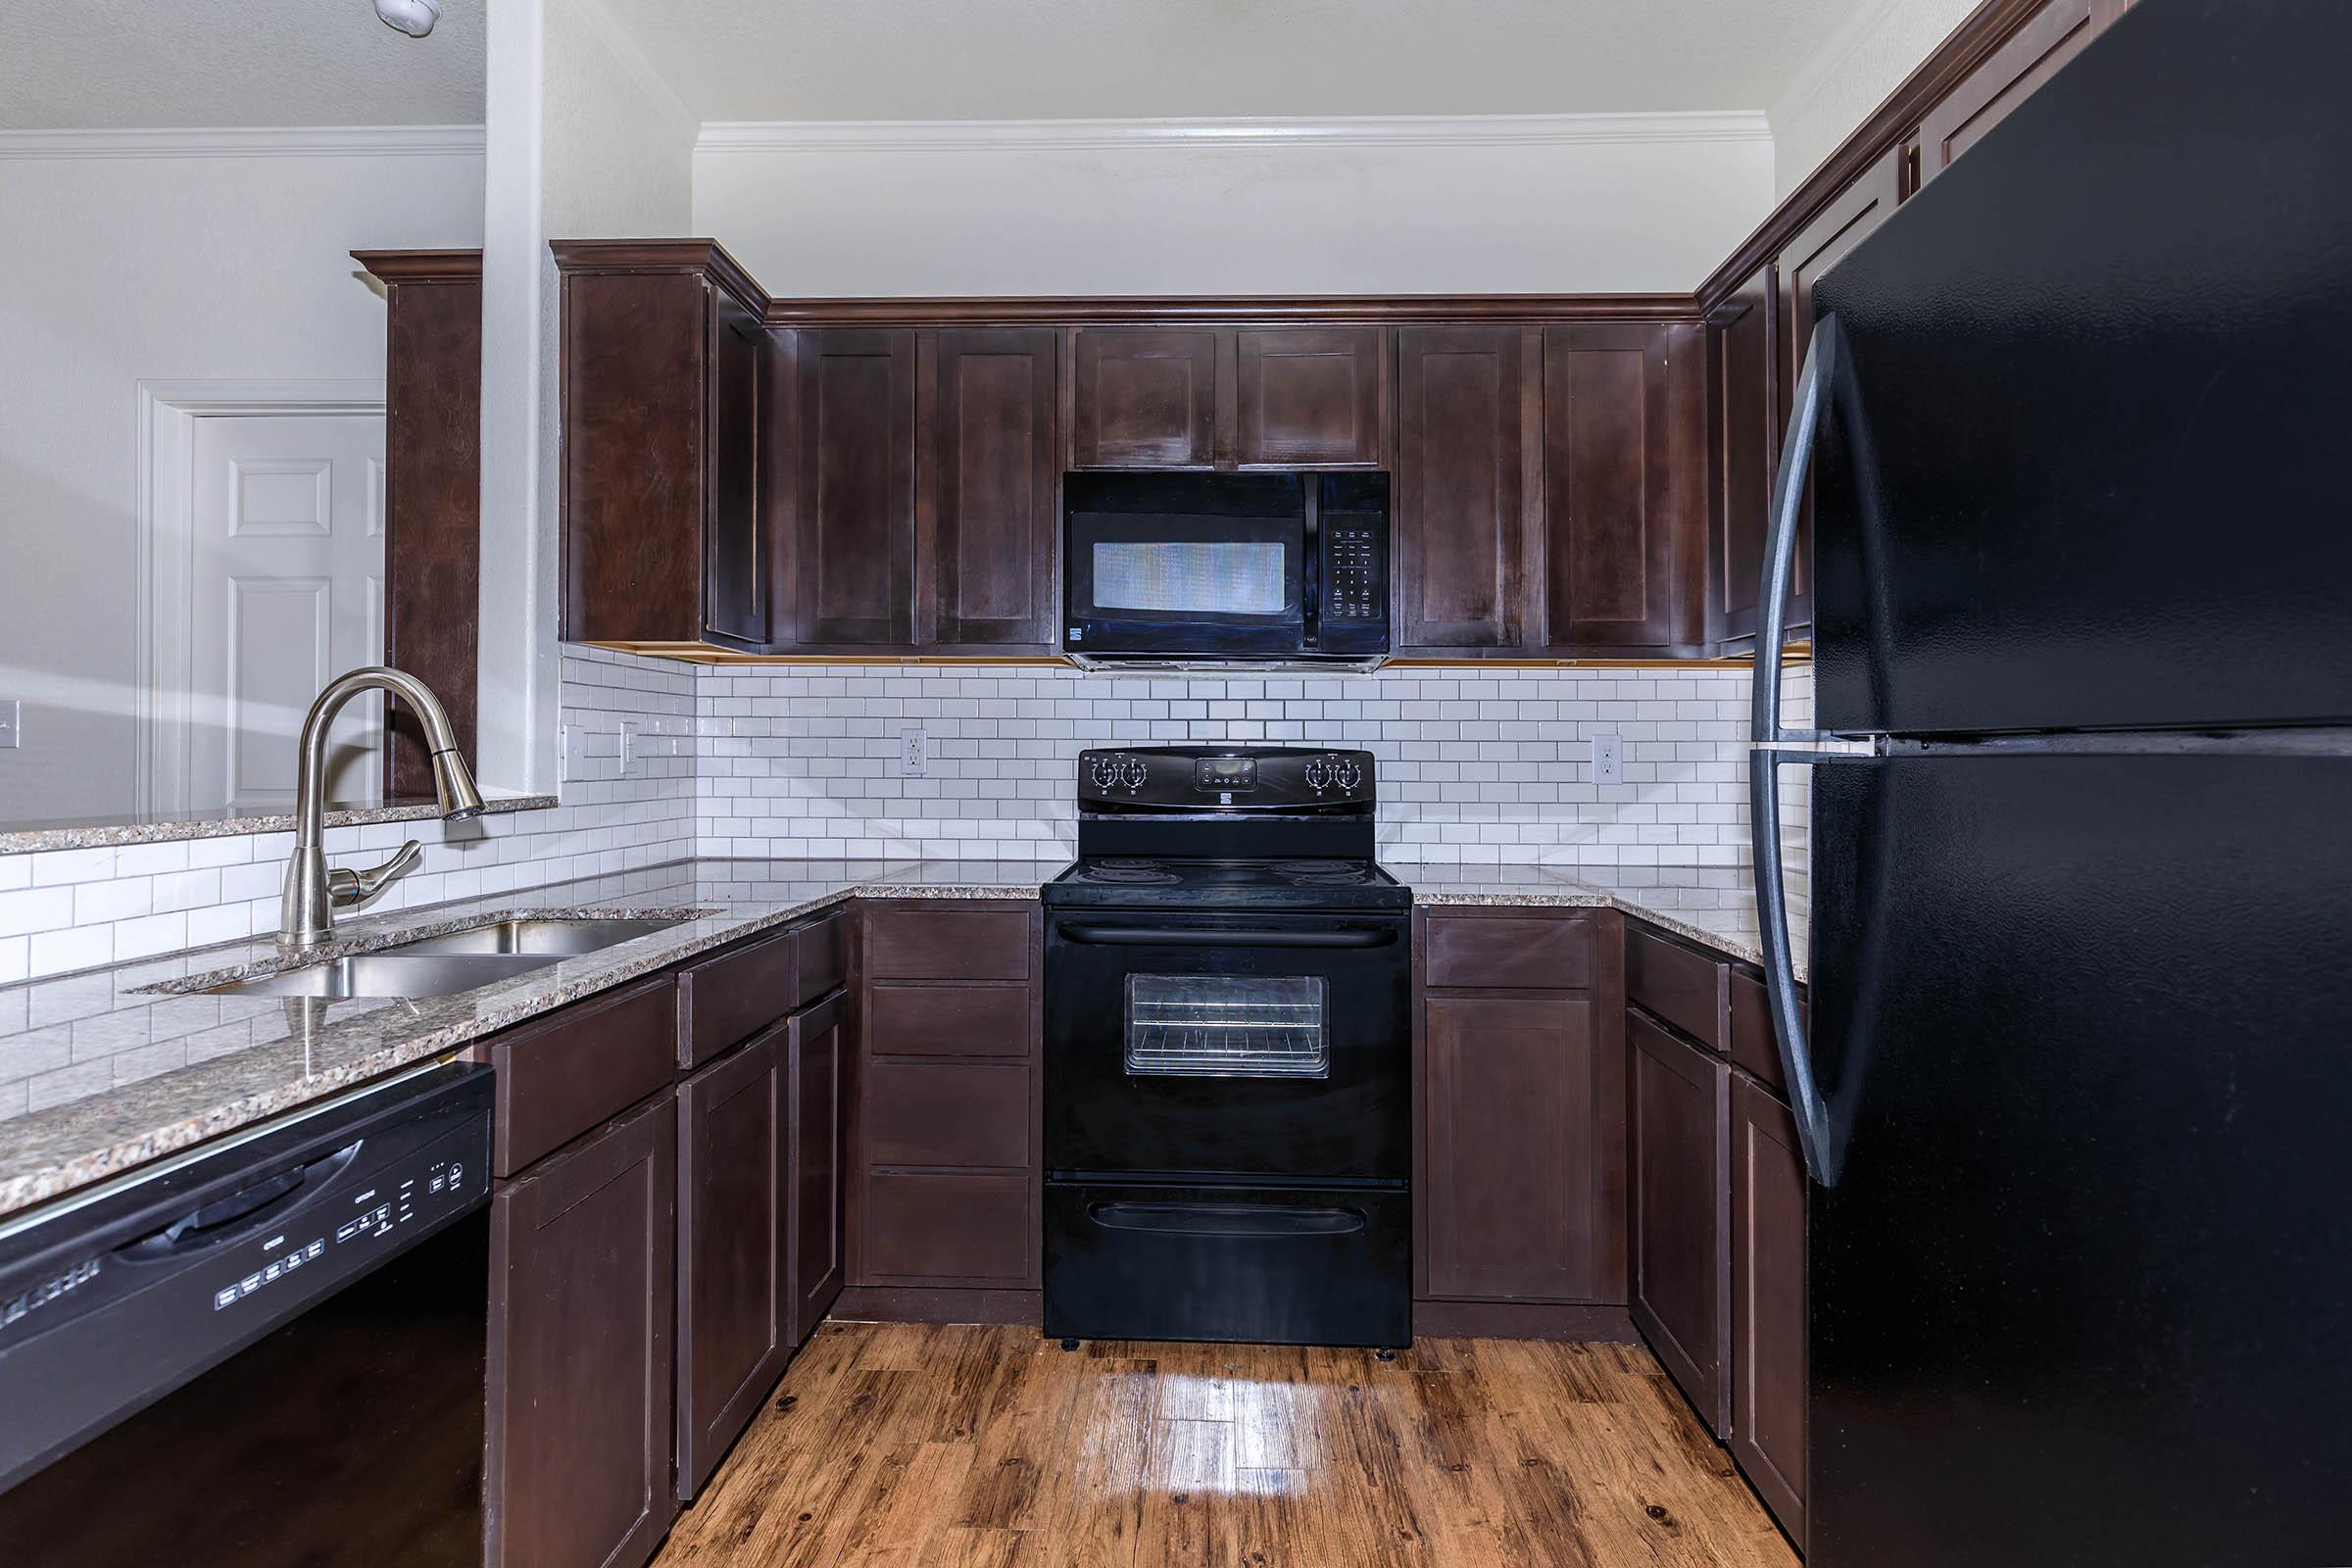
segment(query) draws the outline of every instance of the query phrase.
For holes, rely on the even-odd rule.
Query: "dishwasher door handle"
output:
[[[1109,925],[1067,924],[1056,927],[1063,939],[1084,945],[1208,948],[1228,947],[1362,950],[1395,945],[1398,935],[1392,929],[1345,930],[1331,931],[1269,929],[1177,928]]]
[[[1088,1216],[1104,1229],[1173,1235],[1243,1238],[1286,1238],[1351,1234],[1365,1229],[1366,1216],[1356,1209],[1334,1207],[1300,1208],[1244,1204],[1211,1204],[1169,1202],[1109,1201],[1090,1205]]]

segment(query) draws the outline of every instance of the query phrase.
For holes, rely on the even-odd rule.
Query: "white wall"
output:
[[[694,160],[693,232],[718,236],[772,295],[1542,292],[1684,290],[1695,286],[1770,210],[1772,150],[1760,115],[1519,117],[1458,121],[922,122],[705,126]]]
[[[486,785],[518,792],[546,791],[556,780],[560,696],[557,655],[560,423],[558,285],[548,242],[567,238],[680,235],[691,227],[691,151],[697,123],[600,0],[501,0],[489,15],[486,120],[488,222],[485,233],[479,772]]]
[[[382,156],[25,156],[30,138],[0,134],[0,694],[24,701],[24,746],[0,753],[0,821],[122,813],[132,807],[137,621],[138,382],[142,379],[381,379],[384,366],[385,307],[347,253],[369,247],[474,246],[482,234],[482,160],[477,150]]]
[[[1977,7],[1979,0],[1865,0],[1799,72],[1770,109],[1776,190],[1781,197],[1795,189]]]

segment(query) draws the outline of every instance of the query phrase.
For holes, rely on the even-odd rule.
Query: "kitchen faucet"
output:
[[[366,871],[327,867],[323,848],[325,747],[335,713],[353,697],[368,689],[386,690],[412,706],[424,729],[439,808],[445,821],[478,817],[485,808],[438,698],[416,677],[388,666],[358,667],[332,680],[312,704],[300,734],[295,844],[284,880],[279,943],[288,948],[310,948],[332,940],[334,908],[363,903],[420,858],[420,844],[411,839],[388,860]]]

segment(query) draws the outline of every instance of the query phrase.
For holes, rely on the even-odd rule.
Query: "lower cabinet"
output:
[[[1801,1546],[1805,1541],[1807,1352],[1806,1213],[1807,1181],[1793,1116],[1783,1103],[1745,1074],[1734,1074],[1731,1090],[1732,1336],[1731,1448],[1741,1469],[1792,1539]]]
[[[846,1282],[845,1176],[850,1099],[849,1002],[842,994],[796,1014],[786,1026],[787,1143],[783,1207],[788,1226],[789,1343],[798,1346],[822,1320]]]
[[[671,1483],[673,1325],[677,1153],[674,1094],[667,1090],[501,1187],[492,1201],[486,1494],[487,1561],[499,1568],[632,1568],[649,1560],[678,1507]]]
[[[1730,1432],[1731,1199],[1728,1166],[1732,1071],[1722,1057],[1672,1035],[1639,1011],[1629,1011],[1631,1117],[1630,1311],[1635,1323],[1719,1439]]]
[[[788,1122],[787,1025],[778,1025],[683,1082],[678,1089],[678,1193],[677,1492],[681,1501],[693,1498],[782,1370],[793,1345],[786,1216]]]

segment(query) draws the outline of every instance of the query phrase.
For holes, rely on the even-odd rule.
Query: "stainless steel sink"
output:
[[[207,988],[211,994],[343,999],[373,998],[427,998],[453,995],[552,965],[566,957],[594,952],[683,923],[671,918],[514,918],[491,924],[416,940],[374,952],[329,960],[248,980]]]
[[[453,995],[555,964],[556,956],[506,954],[421,954],[391,952],[353,956],[207,989],[213,994],[313,998],[335,1000],[366,998],[427,998]]]
[[[663,918],[559,919],[549,918],[515,918],[470,929],[419,939],[386,950],[390,953],[423,955],[541,955],[560,957],[590,953],[669,928],[682,922]]]

